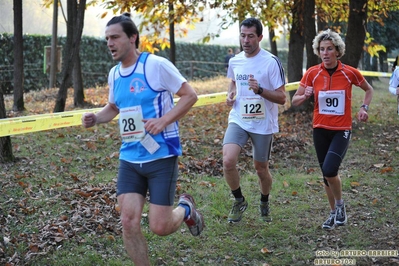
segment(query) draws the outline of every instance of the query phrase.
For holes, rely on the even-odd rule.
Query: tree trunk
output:
[[[49,82],[49,88],[51,89],[56,87],[56,84],[58,60],[57,56],[58,54],[58,35],[57,37],[58,29],[58,5],[59,1],[57,0],[53,0],[53,12],[52,29],[50,57],[50,61]]]
[[[324,15],[323,13],[325,12],[320,8],[317,8],[317,32],[323,31],[328,29],[328,24],[325,20]]]
[[[275,40],[274,41],[275,33],[274,29],[270,29],[269,32],[269,36],[271,51],[271,53],[275,55],[276,56],[278,56],[277,44]]]
[[[303,7],[304,9],[303,2],[306,0],[295,0],[294,5],[292,10],[293,18],[292,24],[290,32],[289,48],[288,57],[288,68],[287,70],[288,82],[294,82],[298,81],[302,78],[303,72],[302,74],[303,56],[304,47],[303,24]]]
[[[68,19],[67,24],[67,35],[65,49],[65,59],[63,62],[63,67],[61,75],[61,82],[56,101],[54,109],[54,112],[63,112],[65,108],[67,96],[67,91],[72,79],[72,75],[76,54],[80,53],[79,52],[80,44],[84,23],[84,16],[86,5],[86,0],[80,0],[78,4],[76,0],[67,0],[67,15]]]
[[[316,35],[315,16],[315,0],[307,0],[306,2],[305,0],[304,13],[304,34],[305,40],[306,54],[306,58],[307,62],[306,65],[306,69],[310,68],[310,67],[318,64],[319,60],[318,55],[314,54],[312,44],[313,46],[313,40]]]
[[[12,145],[10,136],[5,136],[7,137],[0,137],[0,163],[2,163],[13,162],[15,159],[12,150]]]
[[[241,33],[241,29],[240,25],[246,18],[246,12],[247,11],[239,9],[241,10],[238,10],[238,22],[239,20],[238,27],[238,32]],[[242,49],[240,38],[239,38],[238,42],[239,42],[240,51],[243,51],[243,47]]]
[[[303,55],[305,40],[303,34],[303,24],[304,0],[295,0],[292,11],[293,17],[292,24],[290,32],[289,49],[288,54],[288,65],[287,70],[288,82],[296,82],[301,79],[303,74],[302,70],[303,66]],[[302,106],[296,107],[291,106],[290,110],[295,111],[304,109],[303,104]],[[289,91],[290,98],[291,100],[296,91]]]
[[[85,101],[83,82],[81,68],[81,62],[79,53],[77,53],[75,59],[75,61],[73,71],[73,76],[74,96],[74,106],[77,107],[83,107],[84,105],[84,99]]]
[[[363,54],[363,58],[362,62],[363,68],[364,70],[371,71],[372,69],[372,59],[370,54],[364,51]],[[374,78],[370,76],[365,76],[365,78],[369,83],[372,87],[373,83],[373,80]]]
[[[318,56],[314,53],[312,45],[313,45],[313,40],[316,35],[315,14],[315,0],[305,0],[304,6],[303,19],[304,33],[306,52],[306,69],[308,69],[312,66],[317,65],[320,61]],[[314,106],[314,98],[310,97],[301,107],[300,109],[311,110]]]
[[[169,5],[169,25],[170,29],[169,33],[170,43],[170,60],[174,65],[176,62],[176,49],[174,29],[174,6],[173,2],[170,2]]]
[[[0,137],[0,163],[11,162],[15,159],[13,155],[12,148],[11,138],[8,136],[4,137]],[[5,118],[6,118],[6,111],[4,101],[3,92],[0,86],[0,119]]]
[[[379,54],[379,61],[380,71],[383,72],[388,72],[388,68],[387,53],[382,51],[380,51]]]
[[[14,86],[14,90],[13,94],[14,96],[13,111],[24,111],[23,86],[23,76],[24,72],[23,55],[23,15],[22,13],[23,9],[21,0],[13,0],[14,26],[14,75],[13,80]]]
[[[356,68],[358,65],[360,60],[366,34],[365,28],[367,16],[367,0],[350,0],[349,4],[350,12],[349,10],[348,27],[347,32],[345,40],[346,50],[345,55],[341,59],[342,62]]]

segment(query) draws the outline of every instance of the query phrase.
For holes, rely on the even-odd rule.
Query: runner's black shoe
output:
[[[335,226],[335,222],[336,214],[334,213],[330,213],[330,215],[328,219],[323,223],[322,228],[328,230],[332,230]]]
[[[335,223],[336,225],[341,226],[345,225],[347,221],[346,209],[345,204],[344,204],[340,206],[336,206]]]
[[[266,222],[271,222],[272,220],[271,216],[270,215],[270,211],[269,202],[261,202],[260,205],[260,211],[262,220]]]

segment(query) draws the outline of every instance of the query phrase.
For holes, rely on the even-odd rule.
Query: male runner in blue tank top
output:
[[[139,33],[128,12],[114,17],[108,22],[105,32],[108,47],[112,55],[113,59],[120,62],[110,70],[108,79],[109,89],[109,102],[99,113],[85,113],[82,117],[82,125],[87,128],[100,123],[107,123],[119,114],[119,124],[122,143],[120,150],[120,163],[117,184],[117,195],[118,203],[121,209],[121,218],[124,244],[128,254],[133,261],[135,265],[150,265],[148,253],[148,246],[141,230],[141,219],[148,189],[150,195],[149,222],[150,229],[156,234],[162,236],[168,235],[178,230],[183,221],[187,224],[191,233],[195,236],[200,234],[204,226],[203,216],[196,210],[194,199],[188,194],[182,194],[179,199],[178,207],[174,208],[174,200],[175,190],[178,174],[178,156],[182,154],[179,136],[178,119],[182,118],[197,101],[197,96],[194,90],[171,62],[161,57],[139,51]],[[174,93],[180,97],[178,103],[174,106],[173,97]]]

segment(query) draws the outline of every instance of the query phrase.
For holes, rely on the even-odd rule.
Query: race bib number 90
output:
[[[144,137],[145,133],[144,127],[143,116],[141,106],[136,106],[130,107],[120,109],[119,120],[120,131],[121,137],[124,142],[131,142],[140,141]]]
[[[240,102],[240,108],[241,118],[244,120],[260,120],[265,119],[265,103],[263,99],[264,98],[256,97],[244,97]]]
[[[334,115],[344,115],[345,111],[345,91],[343,90],[334,90],[332,91],[320,91],[318,95],[319,109],[319,113],[321,114]]]

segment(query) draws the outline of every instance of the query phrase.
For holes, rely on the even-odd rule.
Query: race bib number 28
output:
[[[134,107],[120,108],[119,121],[120,131],[121,137],[124,142],[131,142],[140,141],[144,137],[145,133],[144,127],[143,116],[141,106],[132,106]]]

